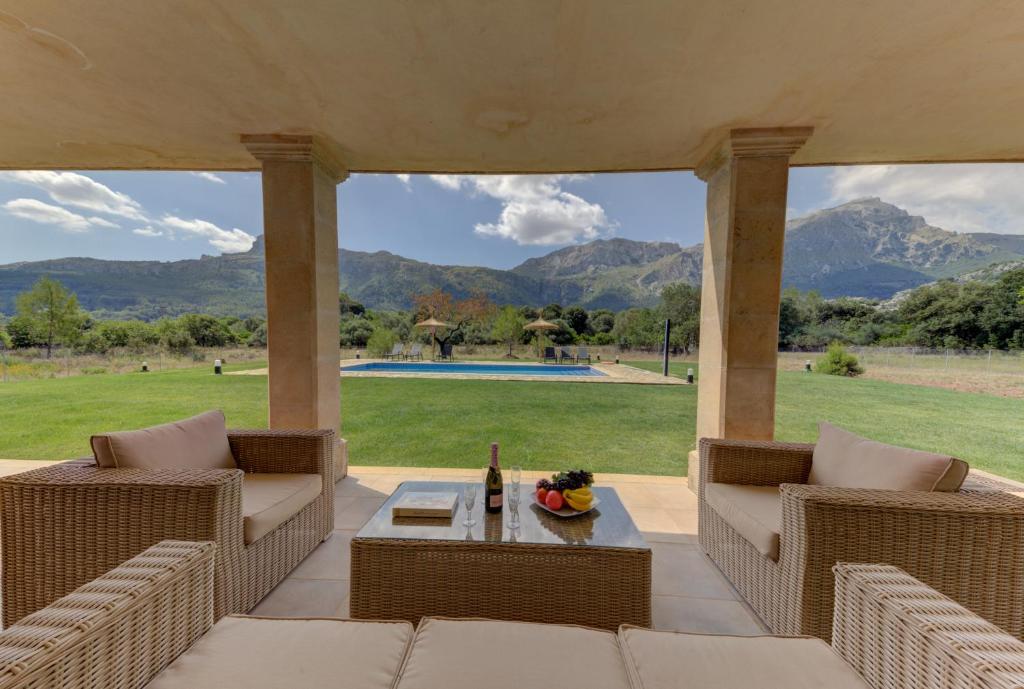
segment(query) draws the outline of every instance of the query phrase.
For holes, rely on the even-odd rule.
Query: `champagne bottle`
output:
[[[498,443],[491,443],[491,454],[490,463],[485,481],[485,501],[484,503],[486,512],[494,514],[502,512],[503,500],[503,484],[501,472],[498,460]]]

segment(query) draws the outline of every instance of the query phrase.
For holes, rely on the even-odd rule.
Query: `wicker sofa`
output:
[[[0,479],[0,557],[2,561],[3,625],[8,626],[85,584],[157,542],[167,539],[214,542],[218,548],[214,577],[214,617],[249,611],[333,530],[334,473],[332,430],[227,430],[227,443],[235,468],[194,469],[101,468],[92,459],[67,462]]]
[[[37,689],[75,686],[111,689],[248,689],[334,687],[341,689],[458,689],[488,685],[498,689],[569,684],[596,689],[677,689],[682,686],[773,689],[828,686],[832,689],[1004,688],[1024,686],[1024,644],[892,566],[837,565],[836,632],[832,647],[814,638],[744,637],[674,633],[625,626],[616,633],[579,627],[510,622],[425,618],[415,631],[410,623],[317,619],[290,619],[229,616],[214,624],[213,543],[164,541],[0,633],[0,689]],[[518,660],[493,664],[494,650],[514,648]]]
[[[965,488],[949,493],[845,488],[807,484],[815,445],[705,439],[699,442],[699,543],[769,627],[778,634],[804,634],[826,639],[832,637],[834,589],[832,568],[838,561],[894,564],[1020,639],[1024,634],[1024,499],[995,489]],[[737,530],[707,499],[710,485],[778,487],[766,509],[775,509],[777,551],[766,554]]]

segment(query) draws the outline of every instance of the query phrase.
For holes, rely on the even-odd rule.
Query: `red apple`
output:
[[[553,510],[558,510],[562,508],[564,504],[564,500],[560,491],[553,490],[548,492],[545,498],[545,503],[547,507]]]
[[[543,488],[539,488],[536,493],[536,498],[538,503],[545,504],[545,499],[548,494],[548,490]]]

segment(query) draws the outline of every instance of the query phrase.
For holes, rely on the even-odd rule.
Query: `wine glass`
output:
[[[520,466],[513,465],[510,472],[511,480],[509,494],[510,517],[509,528],[513,530],[520,528],[519,514],[520,494],[520,484],[522,471]]]
[[[472,517],[472,510],[476,500],[477,486],[475,483],[469,483],[465,485],[463,493],[463,501],[466,512],[466,516],[462,526],[470,527],[474,526],[476,522]]]

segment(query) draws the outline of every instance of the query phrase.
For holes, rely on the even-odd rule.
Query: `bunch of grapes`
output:
[[[593,474],[583,469],[577,469],[553,475],[551,481],[541,480],[550,485],[544,487],[552,486],[557,490],[561,491],[568,490],[576,490],[593,483]],[[540,487],[539,481],[537,486]]]

